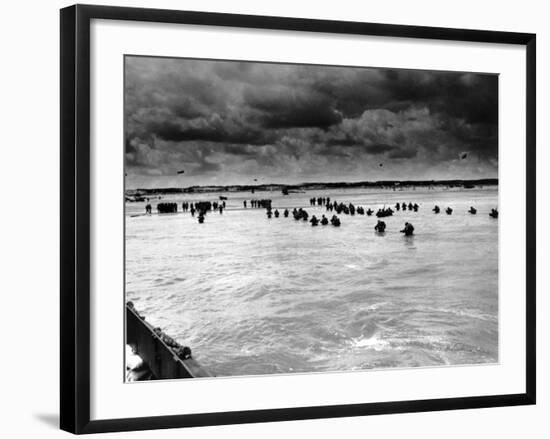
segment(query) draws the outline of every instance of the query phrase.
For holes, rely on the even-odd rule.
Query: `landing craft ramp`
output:
[[[154,379],[172,379],[187,378],[210,377],[211,375],[205,370],[192,358],[190,349],[181,345],[157,328],[146,322],[144,317],[137,312],[132,303],[128,302],[126,306],[126,344],[132,347],[133,352],[141,358],[153,374]]]

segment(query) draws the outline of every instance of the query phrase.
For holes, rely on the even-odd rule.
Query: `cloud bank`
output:
[[[400,179],[431,179],[496,177],[498,173],[498,76],[484,74],[302,65],[144,57],[125,57],[125,156],[128,187],[155,187],[223,184],[282,183]],[[459,158],[463,151],[469,152],[466,159]]]

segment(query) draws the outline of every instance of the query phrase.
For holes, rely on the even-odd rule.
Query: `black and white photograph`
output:
[[[126,55],[124,60],[125,186],[125,297],[127,304],[126,380],[354,371],[358,370],[492,364],[499,362],[498,215],[498,75],[473,72],[406,70],[384,68],[137,56]]]
[[[359,438],[408,439],[547,438],[550,380],[540,379],[550,360],[550,300],[541,300],[550,286],[550,216],[549,123],[550,27],[545,3],[462,0],[455,8],[436,0],[377,2],[321,2],[232,0],[104,0],[81,3],[32,1],[5,3],[3,26],[2,113],[4,117],[2,249],[3,334],[2,437],[56,439],[72,434],[169,439],[204,439]]]

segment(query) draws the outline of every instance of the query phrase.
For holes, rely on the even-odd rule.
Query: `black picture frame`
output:
[[[80,5],[75,5],[60,10],[60,82],[61,96],[60,125],[61,213],[60,330],[60,425],[62,429],[76,434],[167,428],[311,419],[315,418],[356,416],[535,404],[536,398],[536,175],[536,38],[535,34],[322,20],[135,8]],[[510,44],[526,46],[526,176],[526,358],[525,393],[501,395],[293,408],[116,419],[90,420],[90,140],[90,22],[94,19],[170,23],[327,33]]]

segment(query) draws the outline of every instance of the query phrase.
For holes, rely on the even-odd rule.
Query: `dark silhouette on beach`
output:
[[[377,223],[374,228],[376,232],[380,233],[384,233],[386,228],[386,224],[384,221],[380,220],[378,220]]]
[[[413,225],[407,222],[406,221],[404,228],[405,229],[400,230],[400,232],[405,234],[405,236],[409,236],[413,235],[414,229]]]

